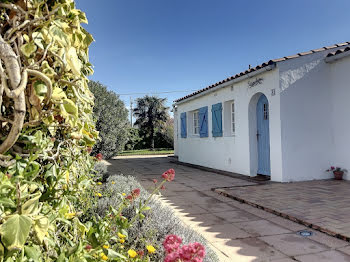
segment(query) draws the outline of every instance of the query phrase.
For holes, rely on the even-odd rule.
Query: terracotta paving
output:
[[[309,226],[316,228],[333,235],[337,235],[346,239],[350,240],[350,181],[345,181],[328,180],[324,181],[315,181],[287,183],[277,183],[255,186],[226,188],[217,190],[243,200],[283,214],[299,220]]]
[[[348,205],[338,196],[338,192],[342,192],[343,199],[348,197],[344,188],[343,184],[325,180],[325,184],[312,182],[307,186],[308,190],[303,192],[296,186],[292,184],[290,188],[280,184],[258,185],[256,183],[247,181],[172,163],[165,157],[154,157],[150,158],[127,158],[110,160],[108,169],[111,174],[122,174],[135,176],[145,188],[153,188],[151,180],[159,177],[161,173],[169,168],[173,168],[177,171],[175,180],[169,184],[163,194],[162,201],[173,208],[184,223],[204,236],[216,251],[221,261],[238,262],[268,261],[281,262],[302,261],[300,262],[317,261],[350,262],[350,243],[311,229],[313,235],[309,237],[301,237],[297,232],[308,228],[304,226],[263,210],[218,194],[210,189],[214,188],[233,187],[230,189],[224,188],[231,193],[247,197],[252,200],[288,211],[294,211],[305,216],[317,215],[338,221],[338,212],[343,212],[341,218],[346,220],[350,216],[342,209]],[[334,186],[331,193],[331,198],[327,198],[327,183]],[[329,206],[324,216],[321,202]],[[342,205],[338,204],[336,200],[341,201]]]

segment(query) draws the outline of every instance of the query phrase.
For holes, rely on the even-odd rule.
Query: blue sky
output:
[[[182,92],[158,95],[167,98],[169,107],[175,99],[202,88],[247,69],[249,64],[253,66],[271,59],[350,40],[349,0],[215,0],[82,0],[76,0],[77,7],[86,12],[89,22],[85,27],[94,36],[95,40],[90,49],[90,59],[94,66],[95,73],[90,79],[99,81],[118,94],[141,93],[153,93],[186,90]],[[120,97],[128,104],[130,95]],[[132,95],[133,99],[144,95]]]

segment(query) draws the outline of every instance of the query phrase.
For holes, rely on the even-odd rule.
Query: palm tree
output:
[[[165,106],[166,98],[161,98],[154,96],[150,96],[146,95],[145,97],[139,98],[136,100],[137,104],[135,109],[134,107],[134,114],[136,118],[135,124],[150,138],[151,144],[151,149],[154,150],[154,137],[156,129],[162,129],[164,125],[168,118],[168,110],[169,108]]]

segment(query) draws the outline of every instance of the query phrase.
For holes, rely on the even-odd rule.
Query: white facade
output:
[[[272,181],[287,182],[331,178],[325,171],[331,165],[338,165],[350,170],[350,159],[349,154],[350,140],[347,136],[350,126],[350,55],[335,61],[329,61],[325,59],[328,53],[342,48],[338,47],[331,50],[326,50],[275,63],[218,86],[176,102],[174,115],[175,119],[175,154],[179,157],[179,161],[249,176],[257,175],[258,163],[256,106],[261,93],[265,95],[268,101],[269,109],[269,125],[270,173]],[[193,134],[193,124],[192,113],[200,108],[208,105],[208,138]],[[213,123],[211,111],[211,106],[217,103],[223,103],[222,121],[223,137],[213,137],[211,130]],[[181,138],[181,121],[180,116],[184,111],[187,115],[187,138]],[[235,132],[232,133],[232,118],[231,105],[234,101],[234,120]],[[250,87],[249,82],[261,79],[255,86]]]

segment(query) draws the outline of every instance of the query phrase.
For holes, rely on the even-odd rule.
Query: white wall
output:
[[[256,175],[256,167],[250,162],[251,154],[257,153],[251,151],[255,148],[250,146],[250,139],[256,139],[256,130],[249,133],[249,104],[252,97],[257,93],[261,93],[265,94],[269,101],[270,111],[270,134],[271,168],[271,179],[275,181],[282,181],[281,147],[280,124],[280,101],[278,93],[274,96],[271,96],[271,89],[277,90],[279,86],[279,74],[277,68],[272,71],[263,73],[256,76],[264,78],[263,83],[252,88],[248,87],[248,81],[253,81],[256,77],[233,84],[233,88],[229,86],[192,100],[186,101],[177,105],[177,120],[182,112],[189,112],[204,106],[208,106],[208,122],[209,138],[192,137],[190,133],[190,123],[187,123],[188,134],[187,138],[182,138],[178,136],[177,150],[180,161],[237,173],[247,175]],[[211,105],[235,99],[236,121],[236,131],[234,136],[224,136],[230,133],[223,129],[224,137],[212,137],[212,126]],[[223,128],[229,128],[223,122]],[[223,111],[225,107],[223,103]],[[227,113],[223,112],[223,116]],[[253,114],[256,114],[253,109]]]
[[[332,114],[330,79],[330,69],[329,64],[325,63],[324,58],[329,51],[282,62],[278,66],[280,71],[281,113],[282,156],[283,164],[283,182],[311,180],[316,179],[326,179],[332,176],[324,171],[331,165],[333,156],[335,152],[331,122]]]
[[[179,117],[178,116],[177,108],[174,108],[174,155],[177,156],[178,156],[178,138],[180,135]]]
[[[348,56],[329,64],[330,70],[330,84],[332,108],[332,119],[326,123],[332,127],[335,149],[331,157],[332,165],[343,167],[350,171],[350,96],[350,56]],[[350,180],[350,174],[345,175],[345,179]]]

